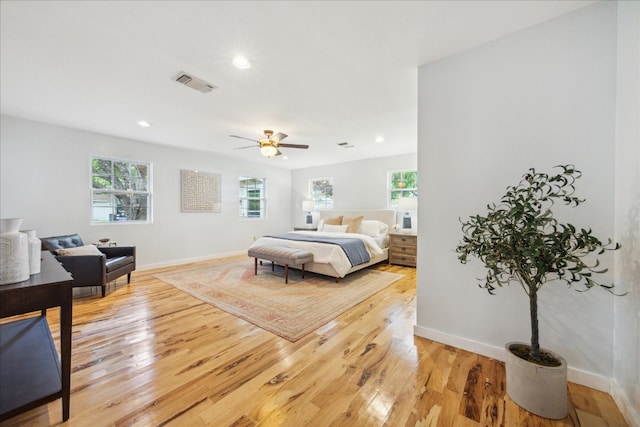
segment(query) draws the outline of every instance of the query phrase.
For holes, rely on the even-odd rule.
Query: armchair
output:
[[[43,250],[49,250],[63,266],[66,270],[73,275],[73,287],[100,286],[103,298],[106,293],[106,284],[127,273],[127,283],[130,284],[131,273],[136,268],[136,246],[93,247],[85,246],[78,233],[69,235],[41,238]],[[63,254],[76,251],[69,248],[78,248],[78,252],[92,254]]]

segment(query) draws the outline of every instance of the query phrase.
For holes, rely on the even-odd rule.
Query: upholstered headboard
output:
[[[383,222],[389,226],[390,231],[395,223],[396,215],[396,211],[393,209],[384,209],[342,210],[327,209],[319,211],[319,220],[335,216],[350,216],[348,217],[364,216],[364,220],[377,220]]]

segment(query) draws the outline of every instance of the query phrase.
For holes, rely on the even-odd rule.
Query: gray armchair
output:
[[[126,274],[128,284],[130,283],[131,273],[136,268],[136,246],[124,246],[96,247],[101,254],[89,255],[59,255],[57,250],[85,246],[78,233],[69,235],[41,238],[43,250],[49,250],[63,266],[66,270],[73,275],[73,287],[101,286],[102,298],[106,293],[106,285],[112,281]]]

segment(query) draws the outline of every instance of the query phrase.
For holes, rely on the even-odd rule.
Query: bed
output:
[[[282,246],[305,250],[311,252],[315,261],[305,264],[305,270],[316,273],[333,277],[337,280],[351,273],[381,262],[388,259],[389,233],[395,223],[396,213],[395,209],[377,209],[373,210],[319,210],[318,231],[297,231],[286,233],[288,236],[263,236],[253,243],[250,247],[265,246]],[[361,240],[369,256],[368,261],[353,265],[346,253],[339,245],[314,241],[307,241],[326,237],[331,238],[346,238]],[[350,232],[345,232],[343,223],[335,224],[337,217],[353,220],[347,223]],[[356,225],[354,219],[362,216],[362,222]],[[358,227],[358,232],[353,232],[354,226]],[[289,240],[289,238],[295,238],[301,240]]]

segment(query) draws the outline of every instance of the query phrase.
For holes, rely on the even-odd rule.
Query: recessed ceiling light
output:
[[[142,127],[149,127],[152,125],[149,122],[145,121],[138,121],[137,124]]]
[[[384,138],[381,136],[379,136],[374,139],[374,140],[376,143],[380,143],[384,142]]]
[[[238,68],[241,69],[247,69],[251,67],[251,64],[247,58],[243,56],[237,56],[233,58],[233,65]]]

